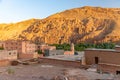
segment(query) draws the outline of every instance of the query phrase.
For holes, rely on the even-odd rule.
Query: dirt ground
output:
[[[55,65],[41,64],[34,64],[30,65],[22,65],[14,66],[0,67],[0,80],[99,80],[97,79],[101,80],[99,79],[106,80],[120,80],[118,79],[114,79],[115,76],[108,74],[100,74],[93,72],[88,72],[88,71],[77,68],[69,68],[62,66]]]

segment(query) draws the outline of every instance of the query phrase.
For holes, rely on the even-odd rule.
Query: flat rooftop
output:
[[[120,47],[120,45],[115,45],[115,47]]]
[[[53,59],[62,60],[75,61],[80,61],[84,55],[82,54],[80,55],[57,55],[45,57],[46,58]]]
[[[86,50],[97,50],[97,51],[116,51],[115,49],[97,49],[97,48],[87,48]],[[118,51],[117,51],[118,52]]]

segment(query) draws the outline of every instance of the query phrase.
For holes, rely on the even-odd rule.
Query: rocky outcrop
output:
[[[46,18],[41,20],[37,19],[34,19],[17,23],[15,24],[1,24],[0,27],[0,40],[15,39],[15,40],[19,39],[24,40],[31,40],[37,42],[43,42],[51,44],[58,43],[66,43],[75,42],[73,43],[88,42],[92,43],[101,42],[114,42],[119,43],[120,39],[120,34],[119,36],[120,30],[120,9],[118,8],[109,8],[91,7],[87,6],[85,7],[77,8],[69,10],[64,11],[59,13],[57,13]]]

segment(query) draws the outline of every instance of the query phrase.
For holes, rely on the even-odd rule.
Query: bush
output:
[[[0,47],[0,50],[4,50],[4,48],[2,47]]]
[[[19,64],[19,62],[17,61],[12,61],[11,64],[13,66],[15,66]]]
[[[83,51],[87,48],[92,48],[105,49],[114,49],[115,48],[115,44],[113,43],[99,43],[95,44],[89,43],[78,43],[80,44],[75,44],[75,50],[78,51]],[[57,50],[61,49],[66,50],[70,50],[70,44],[65,43],[63,44],[54,44],[51,46],[56,46],[56,49],[59,49]]]
[[[37,50],[38,55],[39,54],[42,54],[42,50]]]
[[[62,49],[66,51],[66,50],[70,50],[70,44],[65,43],[63,44],[53,44],[49,46],[56,46],[57,51],[58,50],[61,50]]]
[[[16,72],[12,69],[11,68],[7,69],[8,74],[14,74]]]

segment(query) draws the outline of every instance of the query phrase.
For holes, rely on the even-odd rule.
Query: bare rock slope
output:
[[[33,19],[21,22],[14,24],[0,24],[0,40],[5,40],[12,39],[19,40],[17,39],[26,40],[32,40],[38,42],[43,42],[51,44],[56,43],[67,43],[71,42],[71,41],[75,43],[86,42],[116,42],[116,43],[120,41],[120,8],[106,8],[94,7],[84,6],[86,7],[77,8],[69,10],[64,11],[50,16],[44,19]]]

